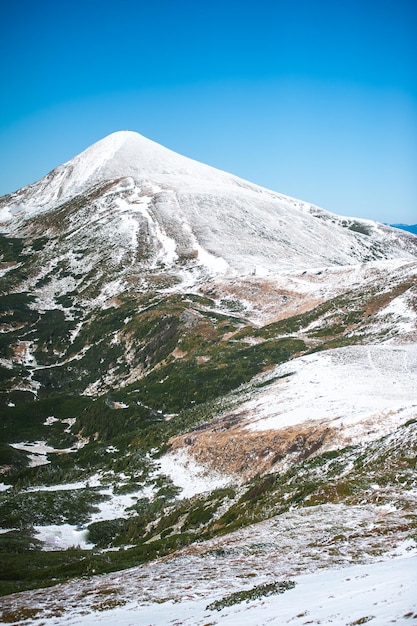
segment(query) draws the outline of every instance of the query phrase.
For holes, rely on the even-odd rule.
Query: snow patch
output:
[[[55,416],[50,416],[46,418],[45,422],[43,422],[43,425],[48,426],[53,424],[54,423],[59,421],[59,419],[54,417]]]
[[[13,448],[30,453],[28,456],[30,462],[28,466],[34,467],[51,463],[46,456],[52,453],[59,454],[66,454],[75,452],[85,445],[85,442],[81,440],[76,443],[73,447],[64,449],[57,449],[50,446],[43,441],[30,442],[14,443],[10,444]],[[68,429],[64,432],[69,432]]]
[[[34,526],[35,533],[35,537],[44,543],[43,550],[63,550],[71,547],[85,549],[91,549],[93,544],[88,543],[88,531],[84,530],[80,530],[76,527],[68,524],[60,524],[62,525]]]
[[[71,483],[64,483],[56,485],[45,486],[45,485],[29,487],[26,491],[28,492],[49,491],[63,491],[76,490],[88,488],[99,487],[101,486],[102,477],[98,474],[96,474],[83,481],[79,481]]]
[[[417,615],[417,601],[415,591],[417,584],[417,559],[412,553],[404,557],[361,565],[353,565],[339,569],[330,568],[291,577],[296,586],[282,594],[264,597],[248,602],[240,602],[219,611],[207,607],[214,601],[226,597],[239,584],[241,591],[274,580],[270,577],[255,575],[248,581],[222,578],[222,588],[208,571],[205,578],[194,576],[184,582],[183,593],[174,599],[169,598],[171,589],[177,587],[182,572],[170,572],[169,562],[163,571],[158,564],[98,579],[96,584],[108,582],[104,589],[118,589],[113,606],[104,606],[99,586],[96,596],[85,597],[81,583],[75,589],[84,600],[80,608],[70,601],[74,596],[74,592],[65,600],[59,594],[59,602],[74,607],[66,614],[51,617],[45,612],[41,618],[30,621],[34,625],[46,624],[50,621],[57,626],[65,626],[76,623],[82,626],[114,626],[130,626],[134,624],[169,626],[176,624],[183,626],[206,626],[210,624],[221,624],[227,626],[240,626],[245,623],[254,626],[297,624],[333,624],[337,626],[371,623],[377,626],[385,626],[391,623],[406,625]],[[161,598],[150,601],[140,597],[135,589],[136,598],[128,590],[136,582],[141,589],[143,582],[135,576],[148,570],[148,584],[161,587]],[[51,601],[41,603],[51,611]],[[94,602],[95,608],[88,607],[87,601]],[[144,589],[144,597],[148,596],[150,590]],[[187,568],[186,559],[182,559],[183,565]],[[37,607],[41,601],[37,597]]]
[[[205,266],[210,270],[216,273],[224,273],[228,270],[229,266],[228,262],[222,257],[214,255],[208,252],[200,245],[196,243],[197,256],[198,260]]]
[[[377,319],[384,325],[388,319],[394,320],[395,328],[395,333],[398,335],[410,333],[417,333],[417,314],[410,302],[410,294],[406,292],[389,303],[389,305],[377,313]]]
[[[231,478],[214,471],[210,470],[196,462],[194,458],[187,454],[186,449],[181,450],[169,453],[161,457],[158,461],[162,473],[170,477],[176,487],[181,488],[180,498],[190,498],[196,495],[229,485],[231,481]]]
[[[301,357],[274,369],[263,380],[273,379],[271,384],[263,388],[250,400],[239,407],[239,411],[250,413],[250,421],[245,425],[248,429],[256,431],[274,430],[316,420],[324,420],[343,430],[343,435],[353,443],[380,437],[417,414],[417,345],[412,344],[400,346],[384,345],[352,346]]]

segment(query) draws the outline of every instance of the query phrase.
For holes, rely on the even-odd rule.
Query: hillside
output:
[[[178,603],[189,584],[204,606],[178,623],[205,624],[204,607],[225,596],[225,589],[234,594],[327,568],[360,567],[382,560],[387,571],[394,555],[403,555],[405,572],[416,555],[417,293],[417,236],[374,222],[338,216],[301,201],[271,191],[176,154],[135,133],[125,131],[108,136],[37,182],[0,199],[0,358],[1,464],[0,503],[1,586],[5,622],[72,623],[82,596],[88,622],[110,612],[135,600],[123,590],[133,576],[140,603],[162,619],[161,600]],[[394,619],[417,612],[417,602],[392,601]],[[88,579],[42,593],[43,601],[35,590],[75,578]],[[160,577],[173,581],[161,594],[154,582]],[[207,586],[208,569],[218,583]]]

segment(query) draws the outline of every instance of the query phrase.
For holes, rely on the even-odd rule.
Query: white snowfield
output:
[[[230,626],[277,624],[332,624],[336,626],[349,626],[368,622],[380,626],[386,626],[391,623],[406,624],[417,617],[417,552],[415,543],[400,535],[366,536],[356,530],[379,526],[381,518],[388,517],[387,523],[399,523],[395,507],[324,505],[308,509],[296,510],[229,535],[187,548],[178,553],[132,569],[60,585],[55,588],[23,593],[3,599],[5,611],[13,609],[15,600],[21,606],[29,605],[38,611],[38,615],[24,623],[40,626],[48,624],[59,626],[77,624],[87,626],[91,624],[133,626],[201,626],[226,624]],[[239,591],[250,590],[261,585],[284,580],[294,581],[295,586],[281,594],[240,602],[220,610],[209,605]],[[350,533],[351,539],[338,546],[331,538],[342,532]],[[375,557],[376,541],[385,553],[383,557]]]
[[[167,476],[171,479],[175,486],[181,490],[179,494],[179,498],[191,498],[196,495],[209,492],[215,489],[221,488],[229,485],[231,481],[229,476],[215,471],[200,464],[191,456],[187,454],[187,450],[183,448],[177,452],[166,454],[160,458],[158,463],[161,473]]]
[[[259,396],[240,406],[239,410],[248,411],[250,418],[246,428],[253,430],[274,430],[316,420],[327,421],[332,426],[342,430],[347,445],[362,442],[392,432],[396,427],[417,415],[417,345],[381,345],[352,346],[320,352],[299,358],[278,367],[268,373],[268,378],[283,377],[263,389]]]
[[[409,420],[417,418],[417,344],[387,344],[352,346],[321,352],[298,358],[279,366],[258,378],[263,386],[259,389],[253,388],[250,393],[251,398],[239,404],[237,409],[220,417],[237,415],[240,419],[241,437],[245,439],[245,429],[254,432],[275,431],[299,425],[332,429],[332,434],[318,451],[321,452],[372,441],[390,433]],[[190,497],[237,480],[236,476],[220,475],[208,466],[198,464],[186,446],[166,454],[160,461],[161,469],[182,491],[180,497]],[[286,469],[293,463],[290,454],[272,468],[276,471]],[[198,431],[192,435],[198,439]],[[234,430],[230,437],[237,436]]]

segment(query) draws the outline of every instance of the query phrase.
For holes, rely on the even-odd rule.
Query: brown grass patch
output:
[[[173,438],[169,442],[172,450],[178,450],[184,447],[200,463],[223,473],[239,476],[243,481],[266,473],[290,457],[292,462],[299,463],[319,453],[323,448],[334,436],[333,430],[319,422],[306,423],[277,430],[257,431],[251,431],[245,428],[246,417],[243,413],[229,415],[217,419],[198,430]]]

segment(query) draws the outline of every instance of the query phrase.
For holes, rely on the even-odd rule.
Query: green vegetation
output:
[[[17,262],[23,259],[25,255],[23,253],[25,243],[24,239],[10,237],[0,234],[0,262],[8,263],[13,262]]]
[[[290,338],[269,341],[249,347],[242,347],[238,343],[206,349],[208,360],[202,363],[195,359],[185,358],[170,362],[165,366],[152,372],[138,384],[132,386],[131,396],[138,401],[164,412],[177,412],[192,405],[209,401],[224,395],[248,381],[269,366],[285,362],[295,354],[304,351],[306,347],[303,341]]]
[[[232,606],[239,603],[252,601],[273,595],[282,594],[295,587],[296,583],[293,581],[287,581],[277,581],[256,586],[251,589],[237,592],[235,592],[219,600],[215,601],[207,606],[205,610],[215,610],[220,611],[224,608]]]
[[[163,292],[177,280],[161,267],[124,275],[126,291],[95,308],[90,302],[102,292],[102,275],[117,276],[118,261],[112,258],[112,249],[106,251],[102,264],[94,264],[87,273],[74,274],[69,258],[82,258],[87,244],[82,238],[68,257],[61,253],[65,240],[47,236],[60,220],[72,233],[77,227],[75,218],[99,196],[101,189],[63,204],[55,215],[41,215],[39,234],[29,245],[22,239],[0,236],[0,262],[13,264],[3,276],[0,297],[0,358],[5,360],[0,367],[0,460],[3,481],[12,487],[0,493],[0,526],[15,529],[0,535],[0,594],[59,583],[75,576],[83,576],[130,567],[173,552],[192,543],[222,535],[295,508],[341,502],[351,504],[388,501],[393,488],[416,489],[415,467],[416,449],[412,435],[417,425],[413,420],[402,428],[406,444],[378,443],[324,454],[280,474],[271,474],[251,480],[244,486],[233,486],[186,500],[178,500],[178,490],[167,477],[158,474],[156,463],[171,437],[191,431],[238,404],[241,394],[269,384],[280,376],[258,380],[253,377],[305,353],[366,341],[371,317],[398,295],[412,287],[412,281],[395,284],[384,290],[353,291],[329,300],[307,312],[257,328],[244,319],[245,309],[238,299],[224,297],[219,304],[207,296]],[[88,529],[92,550],[43,551],[32,526],[65,523]],[[123,518],[91,523],[91,517],[106,497],[99,489],[88,486],[88,479],[100,473],[101,482],[116,494],[138,494]],[[258,587],[220,600],[213,609],[283,591],[291,580]],[[22,289],[30,275],[37,289],[62,279],[68,288],[51,295],[51,309],[41,310],[34,295]],[[14,448],[11,443],[40,441],[57,450],[48,454],[48,464],[31,468],[28,453]],[[79,489],[43,489],[76,481],[87,483]],[[353,221],[342,225],[363,235],[369,234],[363,225]],[[409,536],[415,536],[417,525],[414,512],[410,509]],[[62,258],[51,270],[48,264],[59,250]],[[149,283],[141,294],[138,284],[143,280]]]
[[[56,552],[43,552],[33,536],[28,511],[32,511],[32,523],[50,523],[54,520],[65,520],[76,524],[86,520],[102,497],[95,489],[87,488],[75,491],[1,492],[0,497],[2,519],[23,529],[0,535],[1,564],[0,575],[0,593],[9,593],[23,589],[54,584],[72,577],[127,568],[173,552],[196,541],[203,541],[286,512],[290,509],[332,503],[358,504],[371,503],[385,504],[393,501],[392,491],[416,490],[417,421],[411,421],[391,436],[369,444],[325,453],[294,467],[282,474],[271,474],[251,480],[245,487],[219,489],[189,500],[176,500],[176,491],[165,477],[152,476],[151,461],[139,456],[132,462],[131,473],[138,472],[137,481],[154,486],[155,498],[140,498],[131,510],[131,516],[88,525],[89,540],[96,545],[93,550],[72,549]],[[403,518],[412,539],[417,532],[417,517],[411,508],[409,515]],[[39,480],[50,472],[53,480],[56,468],[52,465],[31,469]],[[109,547],[119,549],[111,552],[101,551]],[[408,507],[396,499],[397,507]],[[67,459],[73,459],[76,455],[67,455]]]
[[[0,527],[5,528],[30,528],[34,525],[62,524],[66,523],[76,525],[85,523],[89,520],[92,513],[98,510],[97,504],[107,498],[91,489],[79,489],[77,490],[41,491],[18,493],[12,493],[0,502]]]
[[[88,310],[82,300],[87,294],[93,298],[92,285],[100,268],[94,267],[88,275],[80,276],[77,290],[55,297],[56,304],[64,308],[37,312],[33,297],[16,289],[0,297],[0,312],[4,324],[8,325],[8,332],[0,335],[0,357],[11,359],[23,342],[27,342],[39,366],[33,373],[29,364],[16,361],[13,369],[2,368],[0,372],[0,390],[7,391],[18,379],[32,380],[39,385],[38,398],[45,398],[58,395],[81,395],[91,384],[99,395],[119,388],[123,402],[135,401],[162,412],[178,412],[197,404],[216,399],[245,383],[262,370],[307,352],[311,343],[316,351],[366,341],[366,329],[370,316],[393,297],[411,287],[410,281],[394,286],[391,293],[352,291],[329,300],[309,311],[259,328],[246,324],[244,318],[231,315],[233,311],[242,313],[238,300],[223,298],[224,313],[219,313],[213,300],[194,294],[165,294],[149,288],[145,295],[129,289],[110,306]],[[5,256],[23,263],[25,272],[29,272],[30,257],[24,255],[24,241],[2,238]],[[60,219],[72,221],[71,215],[88,204],[99,191],[94,190],[91,197],[77,198],[59,208]],[[53,246],[43,237],[35,240],[33,256],[41,258]],[[47,272],[42,280],[64,276],[71,270],[66,260],[62,258],[50,276]],[[45,228],[52,227],[46,213],[42,218]],[[253,346],[246,343],[249,337],[261,340]],[[303,338],[294,336],[301,331]],[[82,255],[82,249],[73,253]]]
[[[344,220],[340,222],[342,226],[351,230],[358,233],[369,236],[371,235],[371,228],[367,225],[361,222],[359,222],[352,220]]]

